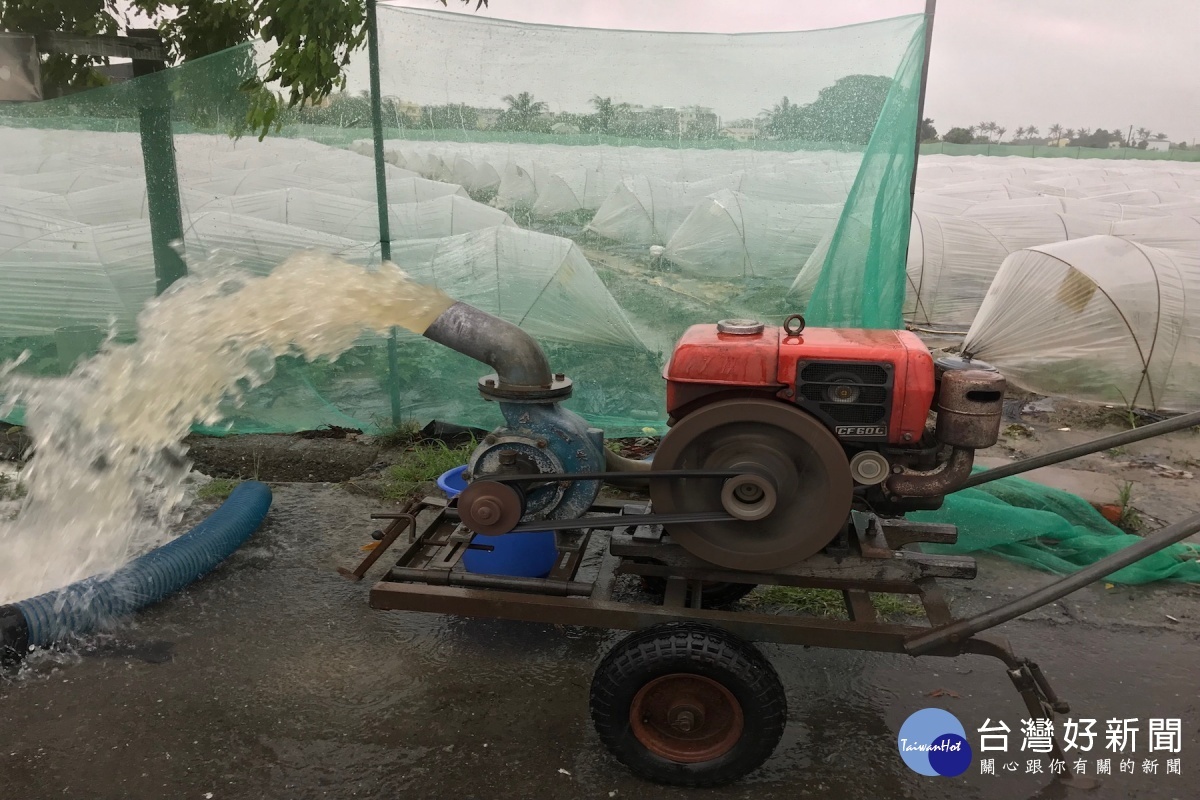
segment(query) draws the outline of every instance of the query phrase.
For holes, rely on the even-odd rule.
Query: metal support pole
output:
[[[917,167],[919,160],[923,126],[925,101],[935,13],[936,7],[936,0],[927,0],[924,13],[925,19],[925,27],[924,54],[920,79],[919,95],[918,100],[914,165],[910,185],[910,210],[912,201],[915,197],[917,174]]]
[[[373,138],[373,151],[377,197],[378,223],[382,261],[391,261],[391,243],[388,199],[387,194],[381,97],[377,13],[375,0],[367,0],[366,8],[367,14],[371,115]],[[398,356],[397,329],[393,326],[388,337],[388,372],[390,408],[393,425],[400,425],[402,415],[398,381]]]
[[[167,68],[162,60],[132,59],[133,76],[146,79],[139,81],[138,104],[139,129],[147,194],[147,203],[156,276],[156,292],[160,294],[178,279],[187,275],[187,269],[181,253],[175,249],[174,243],[183,241],[182,216],[171,117],[172,98],[164,77],[154,78],[145,77]],[[135,38],[152,38],[162,47],[157,30],[128,30],[128,36]]]
[[[912,655],[921,655],[948,643],[957,643],[974,634],[1001,624],[1059,599],[1085,586],[1187,538],[1200,530],[1200,515],[1196,515],[1176,524],[1166,527],[1115,553],[1015,601],[972,617],[909,639],[905,644],[905,650]]]
[[[1055,451],[975,474],[959,487],[956,491],[1065,461],[1173,432],[1200,425],[1200,412],[1193,412],[1074,446]]]

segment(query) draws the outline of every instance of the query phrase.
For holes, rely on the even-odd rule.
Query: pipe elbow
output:
[[[890,493],[899,497],[932,497],[945,495],[960,487],[970,477],[974,455],[974,448],[954,447],[950,457],[946,462],[934,470],[922,471],[905,471],[891,476],[886,483]]]
[[[496,371],[500,388],[514,391],[550,389],[554,381],[545,353],[535,339],[515,325],[465,303],[456,302],[436,319],[423,333],[426,338],[490,366]]]

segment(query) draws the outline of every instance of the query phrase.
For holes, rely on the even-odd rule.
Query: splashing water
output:
[[[440,290],[414,283],[395,265],[385,264],[372,272],[324,254],[308,252],[292,256],[264,278],[230,270],[185,279],[148,305],[139,318],[136,344],[112,345],[62,378],[9,377],[4,387],[7,403],[23,403],[35,454],[22,476],[28,492],[14,521],[0,521],[0,603],[22,599],[116,567],[165,538],[168,526],[179,518],[189,464],[182,441],[195,421],[211,425],[220,422],[219,404],[271,379],[276,356],[297,352],[309,359],[339,356],[366,330],[382,333],[397,325],[421,334],[454,301]]]

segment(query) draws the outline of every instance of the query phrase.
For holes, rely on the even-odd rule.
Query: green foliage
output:
[[[930,118],[926,118],[922,121],[920,137],[920,141],[937,141],[938,137],[938,133],[934,125],[934,120]]]
[[[858,74],[841,77],[834,84],[821,89],[815,102],[802,106],[791,103],[787,97],[761,115],[765,120],[764,130],[767,134],[776,138],[864,145],[868,144],[892,84],[892,79],[884,76]]]
[[[402,455],[400,461],[384,471],[381,493],[385,499],[403,501],[410,498],[429,483],[434,481],[443,473],[457,466],[466,464],[475,446],[474,441],[456,448],[451,448],[441,441],[417,445]]]
[[[1128,533],[1136,533],[1143,527],[1144,522],[1139,513],[1132,505],[1132,498],[1133,482],[1125,481],[1118,494],[1118,506],[1120,510],[1117,526]]]
[[[0,30],[27,33],[36,35],[59,31],[88,35],[115,35],[120,27],[116,0],[0,0]],[[49,97],[104,85],[109,81],[93,67],[107,61],[99,58],[80,56],[51,55],[44,58],[40,69],[45,95]]]
[[[953,127],[942,138],[943,142],[955,144],[971,144],[974,138],[971,130],[961,127]]]
[[[497,125],[498,129],[510,131],[531,131],[544,132],[549,129],[549,123],[542,117],[548,108],[547,104],[543,101],[534,100],[533,95],[525,90],[516,95],[507,95],[502,99],[509,107],[501,113]]]
[[[747,603],[753,607],[760,606],[780,607],[793,613],[822,617],[847,617],[846,607],[841,590],[823,589],[808,589],[784,586],[761,586],[748,597]],[[920,604],[905,596],[888,594],[871,594],[871,601],[883,619],[920,615],[922,611]]]
[[[216,478],[201,486],[197,491],[197,498],[203,500],[223,500],[227,499],[235,487],[240,484],[240,481],[231,479],[221,478]]]
[[[250,95],[243,127],[262,136],[279,127],[281,110],[306,104],[317,104],[346,85],[344,71],[352,52],[361,46],[366,36],[366,0],[327,2],[320,0],[105,0],[0,0],[0,29],[37,34],[61,32],[89,35],[112,35],[130,26],[131,14],[142,14],[160,32],[173,63],[185,62],[239,45],[256,35],[273,47],[262,75],[252,62],[241,74],[241,88]],[[44,58],[42,80],[48,97],[105,84],[106,80],[94,68],[108,59],[57,55]],[[474,0],[476,11],[488,5],[488,0]],[[283,91],[270,89],[277,84]],[[460,0],[469,6],[473,0]]]

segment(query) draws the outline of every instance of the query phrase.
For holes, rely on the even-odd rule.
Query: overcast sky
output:
[[[1200,139],[1200,1],[1185,0],[939,0],[925,113],[943,134],[949,127],[991,120],[1007,127],[1009,139],[1016,127],[1033,123],[1043,132],[1056,121],[1066,127],[1145,127],[1166,133],[1174,141]],[[493,0],[479,15],[546,24],[650,30],[728,32],[807,30],[848,24],[923,11],[922,0],[672,0]],[[393,4],[424,8],[442,8],[435,0],[394,0]],[[473,13],[456,0],[448,0],[452,11]]]

